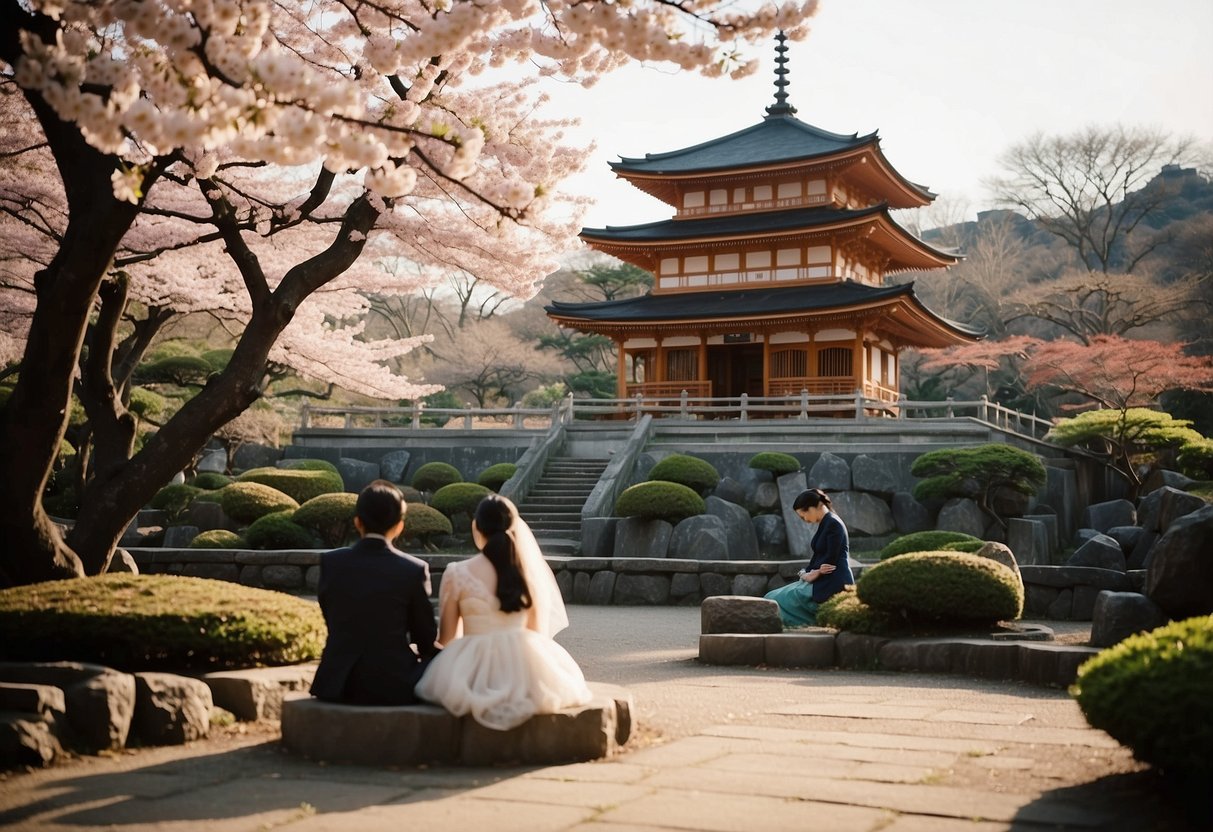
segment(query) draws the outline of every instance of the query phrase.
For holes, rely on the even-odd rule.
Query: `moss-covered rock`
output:
[[[295,510],[286,510],[266,515],[253,522],[242,534],[251,548],[262,550],[287,549],[306,549],[317,548],[319,542],[313,532],[291,520]]]
[[[649,519],[660,519],[675,524],[688,517],[700,515],[706,511],[704,499],[688,486],[666,481],[649,481],[632,486],[622,492],[617,499],[614,513],[621,517],[641,517]]]
[[[200,472],[190,483],[197,488],[209,491],[218,490],[234,482],[233,478],[217,472]]]
[[[685,486],[701,495],[715,487],[720,478],[718,471],[710,463],[693,456],[681,454],[671,454],[657,463],[649,473],[649,480],[670,482]]]
[[[1213,721],[1208,716],[1213,697],[1213,615],[1177,621],[1146,633],[1134,635],[1094,656],[1078,669],[1077,679],[1071,690],[1089,723],[1132,749],[1135,756],[1167,771],[1208,781],[1213,775]]]
[[[452,534],[453,529],[450,519],[441,512],[431,506],[421,503],[408,503],[405,518],[405,526],[402,537],[408,540],[414,540],[428,546],[434,537]]]
[[[327,635],[322,616],[316,604],[281,593],[212,580],[174,576],[113,573],[95,577],[49,582],[0,590],[0,659],[8,661],[77,661],[101,664],[129,672],[149,670],[210,670],[296,663],[318,659]]]
[[[768,471],[776,477],[799,471],[802,467],[800,462],[794,457],[788,454],[777,452],[762,452],[753,456],[748,463],[748,467],[759,470]]]
[[[288,495],[300,504],[322,494],[344,492],[344,483],[339,473],[321,469],[285,469],[272,467],[250,469],[238,477],[238,482],[254,482],[272,487]]]
[[[300,505],[292,517],[293,522],[315,533],[325,545],[331,548],[340,546],[350,541],[355,535],[354,520],[358,495],[343,492],[317,496]]]
[[[983,541],[976,537],[962,532],[929,530],[903,535],[889,542],[879,553],[881,561],[886,559],[910,552],[927,551],[934,551],[942,549],[945,544],[964,543],[977,543],[979,547]]]
[[[242,549],[249,548],[247,542],[235,532],[224,529],[214,529],[202,532],[193,539],[189,545],[190,549]]]
[[[1021,615],[1024,601],[1023,587],[1013,572],[1007,567],[992,560],[965,553],[936,551],[932,552],[911,552],[883,561],[864,572],[857,584],[858,599],[880,611],[920,621],[946,621],[988,623],[1016,619]]]
[[[221,493],[221,504],[224,511],[228,516],[240,523],[250,523],[260,518],[273,513],[298,508],[298,502],[288,495],[273,487],[255,482],[237,482],[224,488]]]
[[[411,483],[412,487],[422,492],[435,492],[447,485],[463,482],[463,478],[459,471],[452,465],[440,462],[431,462],[421,466],[414,474]]]
[[[151,508],[164,511],[170,521],[177,519],[195,498],[202,492],[201,488],[186,484],[171,484],[159,490],[152,498],[149,504]]]
[[[459,482],[446,485],[434,492],[429,505],[450,519],[464,513],[471,518],[481,500],[493,493],[490,489],[476,483]]]
[[[852,588],[835,595],[820,605],[818,609],[816,619],[819,626],[829,627],[848,632],[867,634],[889,633],[898,630],[898,622],[895,616],[872,608],[859,599],[856,591]]]
[[[495,491],[499,491],[502,485],[516,473],[518,467],[513,463],[498,463],[487,468],[481,472],[477,479],[478,484]]]

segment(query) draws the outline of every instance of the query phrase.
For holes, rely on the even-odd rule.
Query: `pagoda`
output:
[[[901,176],[883,156],[878,135],[837,135],[798,120],[788,99],[785,37],[778,35],[775,100],[759,124],[685,149],[612,162],[615,174],[676,209],[672,219],[638,225],[583,229],[580,236],[589,246],[653,273],[655,287],[644,296],[590,303],[553,302],[545,312],[561,326],[612,338],[618,350],[618,397],[676,398],[685,390],[691,397],[713,397],[863,394],[866,399],[895,402],[899,395],[899,353],[909,347],[943,347],[978,339],[979,331],[936,315],[915,294],[913,284],[886,285],[886,277],[902,271],[941,268],[957,263],[960,257],[925,243],[894,222],[889,210],[929,205],[936,195]]]

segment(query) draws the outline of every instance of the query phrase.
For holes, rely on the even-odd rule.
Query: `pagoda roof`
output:
[[[725,332],[748,326],[758,329],[775,324],[854,319],[877,315],[884,323],[884,327],[911,346],[942,347],[978,339],[984,334],[983,330],[938,316],[925,306],[914,291],[913,282],[892,286],[874,287],[847,280],[830,284],[643,295],[624,299],[584,303],[553,302],[544,308],[548,315],[562,325],[585,331],[625,334],[668,332],[684,329]]]
[[[904,178],[884,157],[877,133],[844,135],[830,132],[804,122],[789,114],[776,114],[742,130],[686,148],[637,158],[624,157],[610,164],[615,173],[640,189],[671,205],[677,202],[672,180],[720,180],[755,171],[785,168],[809,168],[820,165],[847,166],[870,164],[871,169],[858,171],[865,183],[900,208],[923,206],[934,200],[935,196],[928,188]]]
[[[583,228],[580,237],[594,248],[651,270],[654,257],[673,248],[683,249],[698,244],[757,239],[788,238],[868,227],[870,240],[888,253],[891,259],[886,273],[909,269],[934,268],[955,264],[961,258],[950,252],[933,247],[903,229],[889,214],[887,205],[882,204],[863,209],[845,209],[813,207],[770,212],[759,212],[691,219],[671,219],[630,226],[608,226],[604,228]]]

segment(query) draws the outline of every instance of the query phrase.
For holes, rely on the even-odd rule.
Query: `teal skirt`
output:
[[[818,604],[812,600],[813,592],[812,583],[798,580],[785,586],[769,591],[764,597],[777,602],[781,619],[785,627],[815,626]]]

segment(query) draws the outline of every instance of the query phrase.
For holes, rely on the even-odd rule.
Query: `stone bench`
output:
[[[588,705],[551,714],[539,714],[510,731],[497,731],[480,726],[471,716],[457,717],[440,707],[426,704],[388,707],[356,706],[325,702],[301,693],[287,694],[282,704],[282,744],[289,750],[316,761],[377,766],[409,766],[427,764],[482,766],[501,764],[552,764],[584,761],[608,756],[629,740],[634,705],[630,692],[618,686],[590,683],[594,698]]]

